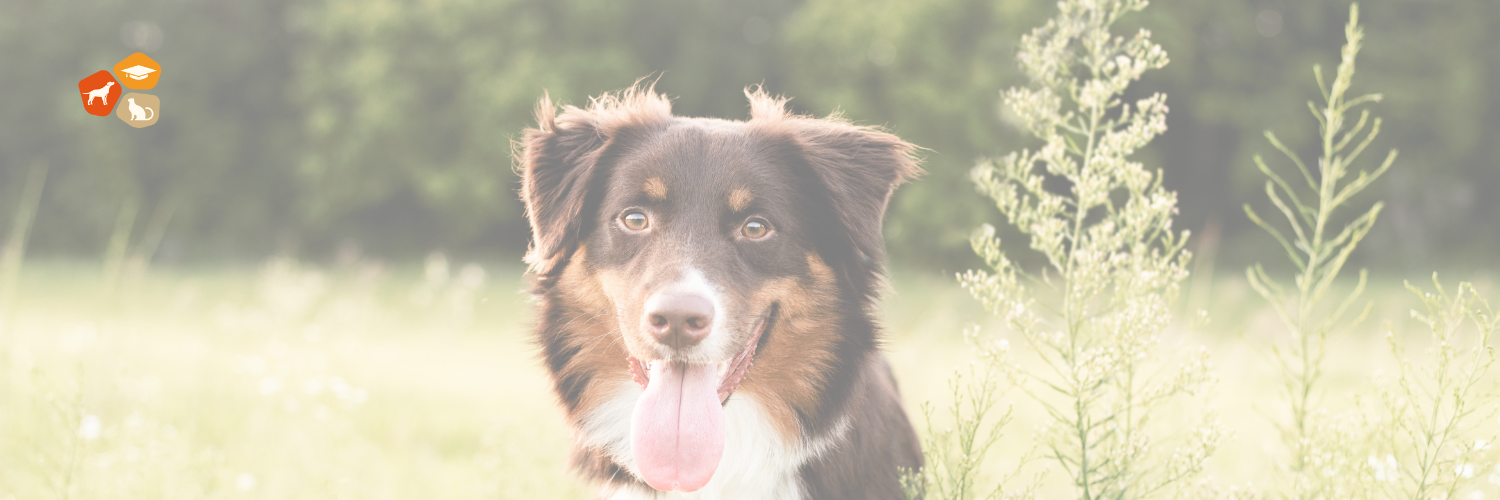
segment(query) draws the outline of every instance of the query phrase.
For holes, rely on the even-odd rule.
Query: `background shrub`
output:
[[[158,206],[175,206],[158,255],[174,260],[258,259],[280,251],[326,260],[346,241],[391,258],[418,258],[432,248],[513,259],[527,240],[510,170],[509,140],[530,122],[530,110],[543,91],[572,104],[655,73],[680,114],[744,118],[743,86],[762,82],[806,113],[841,109],[858,122],[885,125],[927,151],[928,176],[898,192],[887,221],[895,263],[951,272],[979,265],[966,244],[971,228],[1000,216],[968,186],[967,172],[976,159],[1018,149],[1028,141],[1015,116],[1003,114],[998,89],[1025,82],[1012,57],[1019,37],[1051,15],[1051,0],[942,0],[923,2],[828,0],[660,0],[344,1],[226,3],[173,0],[18,2],[0,3],[0,48],[13,71],[0,73],[0,115],[26,118],[0,121],[0,220],[10,220],[30,167],[41,160],[52,167],[32,243],[42,253],[96,257],[104,253],[121,208],[136,205],[141,233]],[[1171,94],[1170,133],[1143,150],[1143,159],[1167,172],[1165,187],[1180,194],[1178,227],[1218,235],[1219,263],[1240,267],[1276,247],[1238,214],[1240,201],[1256,198],[1262,180],[1248,159],[1263,148],[1262,129],[1279,130],[1292,150],[1311,157],[1318,147],[1297,103],[1314,94],[1304,82],[1305,68],[1339,46],[1346,3],[1333,0],[1296,1],[1203,0],[1161,3],[1121,27],[1149,26],[1175,63],[1144,78],[1130,95]],[[1370,189],[1389,203],[1382,226],[1353,258],[1381,269],[1416,268],[1434,260],[1475,266],[1500,250],[1495,232],[1468,230],[1500,217],[1500,199],[1482,194],[1499,187],[1500,101],[1487,96],[1500,78],[1500,6],[1487,0],[1373,0],[1365,3],[1369,28],[1382,35],[1371,43],[1362,74],[1385,92],[1386,140],[1414,162]],[[168,109],[156,127],[127,130],[77,112],[71,82],[142,49],[165,65],[159,94]]]

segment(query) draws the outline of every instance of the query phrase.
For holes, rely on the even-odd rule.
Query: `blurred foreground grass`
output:
[[[422,265],[392,267],[358,261],[323,269],[280,259],[256,268],[172,269],[130,273],[109,291],[95,263],[31,262],[20,275],[16,301],[0,328],[0,499],[219,498],[513,498],[539,499],[587,497],[564,468],[571,440],[529,339],[531,313],[518,266],[457,265],[435,256]],[[1262,414],[1277,410],[1278,377],[1256,332],[1278,331],[1274,317],[1234,274],[1206,289],[1184,294],[1213,314],[1211,324],[1178,327],[1174,341],[1209,345],[1222,383],[1211,397],[1235,437],[1215,458],[1216,475],[1225,482],[1264,482],[1277,436]],[[951,277],[897,272],[884,302],[889,354],[911,414],[922,429],[918,404],[926,400],[943,409],[951,398],[946,379],[972,358],[959,333],[973,320],[997,336],[1004,334]],[[1358,385],[1388,358],[1378,326],[1390,318],[1399,332],[1408,329],[1407,312],[1414,303],[1395,281],[1383,280],[1372,291],[1376,314],[1353,335],[1333,342],[1328,385],[1336,391]],[[1029,446],[1031,432],[1045,416],[1014,392],[1001,401],[1017,400],[1016,419],[999,445],[994,471],[1009,470]]]
[[[519,286],[520,267],[487,273],[478,266],[451,266],[434,258],[425,269],[387,269],[364,263],[323,271],[280,260],[258,269],[157,271],[123,282],[115,295],[100,289],[96,266],[49,263],[29,266],[22,274],[13,316],[0,341],[0,498],[325,498],[557,498],[578,496],[563,472],[566,445],[569,440],[525,336],[528,308]]]

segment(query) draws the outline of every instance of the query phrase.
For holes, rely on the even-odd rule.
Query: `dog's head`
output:
[[[893,135],[868,127],[854,126],[836,118],[818,119],[788,114],[783,99],[747,89],[753,119],[743,122],[671,116],[669,100],[647,89],[636,88],[595,99],[588,108],[565,107],[561,116],[546,97],[538,107],[539,129],[527,130],[520,156],[522,193],[535,238],[526,260],[541,280],[558,280],[567,266],[581,266],[598,279],[632,355],[643,360],[679,360],[695,364],[728,362],[779,300],[818,299],[766,293],[794,288],[780,285],[795,277],[828,275],[830,284],[864,297],[872,293],[883,252],[880,222],[889,197],[896,185],[918,172],[912,146]]]
[[[552,344],[548,350],[605,353],[619,335],[627,352],[630,372],[642,389],[632,417],[630,463],[637,474],[656,489],[694,491],[712,476],[724,443],[721,405],[758,360],[756,375],[746,388],[780,386],[779,415],[815,413],[828,375],[816,372],[873,346],[873,326],[847,336],[833,328],[850,312],[860,320],[873,294],[882,255],[881,217],[893,188],[917,170],[911,146],[890,134],[837,120],[794,116],[785,111],[786,100],[747,90],[753,117],[747,122],[673,117],[666,98],[640,87],[595,99],[588,108],[565,107],[561,116],[545,97],[538,108],[539,129],[528,130],[519,151],[523,194],[535,239],[527,257],[545,300],[567,303],[559,309],[590,318],[612,317],[617,328]],[[562,354],[550,358],[565,401],[590,369]],[[789,326],[776,328],[776,343],[765,334],[779,319]],[[598,363],[624,368],[608,354]],[[782,431],[794,434],[793,425],[783,418]]]

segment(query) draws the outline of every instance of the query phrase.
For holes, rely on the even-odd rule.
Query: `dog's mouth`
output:
[[[633,380],[642,387],[643,393],[632,414],[631,431],[632,448],[637,468],[647,484],[658,490],[691,492],[702,488],[713,476],[723,451],[724,437],[722,407],[748,374],[758,345],[774,319],[774,304],[757,322],[750,337],[734,357],[722,363],[698,365],[660,360],[644,363],[632,356],[627,359]]]
[[[729,397],[743,381],[753,363],[754,354],[763,335],[772,322],[775,310],[774,304],[768,311],[759,318],[753,329],[753,333],[743,345],[741,350],[730,360],[705,366],[712,366],[719,381],[717,392],[721,405],[726,404]],[[647,389],[651,378],[649,374],[660,366],[669,363],[664,360],[659,360],[643,363],[636,357],[628,356],[629,369],[633,379],[643,390]]]

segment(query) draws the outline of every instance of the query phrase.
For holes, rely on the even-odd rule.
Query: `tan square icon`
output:
[[[116,108],[116,115],[123,121],[134,128],[142,128],[155,124],[159,116],[159,99],[153,95],[137,93],[129,93],[120,98],[121,103]]]

